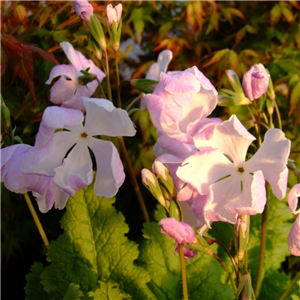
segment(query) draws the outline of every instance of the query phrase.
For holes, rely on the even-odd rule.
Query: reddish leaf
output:
[[[59,64],[59,63],[55,58],[53,54],[48,53],[41,49],[32,45],[22,45],[27,49],[33,51],[31,52],[35,52],[37,53],[45,60],[54,62],[55,64]]]
[[[5,48],[7,48],[12,51],[8,52],[13,56],[15,56],[20,57],[19,52],[28,53],[32,52],[31,51],[27,49],[24,48],[22,44],[11,35],[10,35],[3,33],[2,32],[1,38],[1,42]]]
[[[9,59],[5,50],[2,44],[1,45],[1,77],[4,74],[8,63]]]
[[[36,101],[33,78],[34,76],[33,60],[33,56],[32,53],[20,53],[21,59],[17,60],[17,59],[13,61],[13,66],[14,76],[18,76],[19,78],[27,83],[31,92],[33,99]]]
[[[81,22],[81,19],[76,15],[71,15],[70,18],[65,21],[59,25],[56,29],[58,30],[66,27],[67,26],[68,26]]]

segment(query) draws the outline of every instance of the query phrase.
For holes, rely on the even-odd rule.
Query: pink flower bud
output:
[[[300,256],[300,213],[292,227],[288,237],[288,244],[290,253],[295,256]]]
[[[180,244],[185,243],[189,243],[193,242],[195,238],[195,234],[192,228],[187,224],[186,223],[177,221],[175,218],[163,218],[159,223],[160,228],[161,226],[161,232],[176,240],[177,243]]]
[[[184,246],[183,245],[183,250],[184,258],[185,260],[189,260],[195,257],[198,253],[198,252],[188,248]],[[174,253],[179,253],[179,246],[177,242],[175,245],[175,250],[176,252]]]
[[[243,81],[242,85],[247,96],[250,100],[258,99],[261,96],[267,91],[269,83],[270,76],[266,71],[263,65],[261,64],[257,64],[253,66],[252,66],[249,71],[244,74]]]
[[[148,186],[148,184],[147,180],[149,180],[155,187],[157,186],[156,181],[156,180],[153,173],[149,170],[144,168],[144,169],[141,170],[141,175],[143,183],[147,186]]]
[[[117,28],[121,19],[122,13],[122,5],[121,3],[113,7],[111,4],[107,5],[106,10],[106,14],[109,26],[110,25],[111,26],[115,20],[116,26]]]
[[[166,175],[166,173],[168,173],[169,172],[167,168],[159,161],[155,161],[152,166],[153,171],[157,176],[160,175],[166,182],[168,179]]]
[[[84,0],[75,0],[74,3],[75,10],[77,15],[79,16],[86,21],[90,22],[90,18],[93,14],[93,8],[91,4],[88,1]]]

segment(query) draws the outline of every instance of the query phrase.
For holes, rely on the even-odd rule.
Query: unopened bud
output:
[[[90,22],[90,19],[93,14],[93,8],[91,4],[88,1],[84,0],[75,0],[74,3],[75,10],[76,14],[84,20],[88,22]]]
[[[240,97],[244,98],[244,92],[241,83],[237,74],[232,70],[226,70],[226,74],[230,84],[233,89]]]
[[[256,299],[255,296],[252,285],[252,282],[250,274],[245,274],[242,279],[242,281],[241,281],[237,291],[237,298],[235,299],[239,299],[240,294],[242,293],[242,298],[240,299],[247,300],[252,300]]]
[[[3,131],[8,131],[9,127],[10,129],[11,121],[10,116],[10,112],[6,105],[5,104],[1,94],[1,127]]]
[[[162,191],[159,185],[158,180],[154,174],[149,170],[144,168],[141,172],[142,181],[145,186],[151,193],[159,202],[160,204],[166,208],[166,202],[164,197],[163,196]]]
[[[239,217],[236,223],[235,227],[236,241],[237,257],[240,262],[243,259],[245,251],[247,248],[248,243],[249,239],[249,227],[250,217],[246,215],[244,215]]]
[[[169,171],[161,162],[157,161],[155,161],[152,166],[153,171],[156,175],[158,179],[164,186],[170,194],[171,195],[175,197],[175,189],[173,179]]]

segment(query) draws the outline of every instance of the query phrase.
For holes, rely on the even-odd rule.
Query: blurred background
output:
[[[150,65],[155,62],[160,51],[167,49],[173,51],[173,59],[169,66],[168,70],[183,70],[195,65],[208,77],[217,89],[230,87],[225,71],[232,68],[240,77],[255,63],[262,63],[270,72],[276,93],[276,97],[283,122],[283,130],[292,142],[292,151],[291,158],[300,166],[299,150],[300,90],[299,78],[300,74],[300,30],[299,19],[300,3],[295,1],[125,1],[119,1],[123,4],[121,48],[118,55],[120,67],[121,80],[128,80],[132,78],[143,78]],[[45,83],[54,64],[70,64],[58,43],[67,41],[98,65],[101,65],[93,50],[86,25],[75,13],[72,1],[1,1],[1,102],[2,112],[9,112],[10,118],[2,114],[1,129],[2,148],[22,141],[27,144],[33,144],[44,109],[52,104],[49,100],[50,86]],[[15,194],[7,191],[2,184],[1,195],[1,217],[2,299],[17,300],[25,299],[24,287],[26,283],[25,277],[34,261],[40,261],[46,264],[44,247],[22,195]],[[150,169],[155,157],[152,150],[156,139],[156,132],[146,111],[135,111],[131,116],[139,131],[134,139],[125,139],[138,180],[140,181],[140,170],[145,167]],[[143,219],[129,180],[127,179],[117,195],[116,206],[124,215],[130,227],[128,238],[140,242]],[[46,214],[38,213],[49,240],[56,239],[61,232],[59,221],[64,211],[52,210]],[[234,112],[243,121],[249,120],[248,110],[243,107],[218,107],[212,114],[226,120]],[[123,83],[121,91],[123,109],[141,93],[130,86],[130,83]],[[90,1],[97,16],[105,28],[105,8],[109,1]],[[282,267],[284,271],[292,276],[299,266],[299,259],[288,257]],[[114,64],[114,52],[109,50],[112,87],[116,87],[116,78]],[[154,210],[156,203],[145,189],[141,186],[150,214]],[[299,173],[292,171],[289,180],[291,185],[300,181]],[[102,97],[99,88],[93,97]],[[116,88],[112,95],[116,100]],[[38,205],[33,201],[36,211]],[[134,107],[140,107],[138,101]]]

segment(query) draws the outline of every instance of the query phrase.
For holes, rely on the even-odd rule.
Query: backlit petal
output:
[[[294,224],[293,225],[289,234],[288,241],[289,250],[292,255],[296,256],[300,256],[300,214],[299,214]]]
[[[297,214],[299,214],[300,212],[300,207],[297,211],[298,199],[299,196],[300,198],[300,183],[295,185],[294,185],[292,189],[290,191],[288,195],[288,201],[289,207],[292,213]]]

